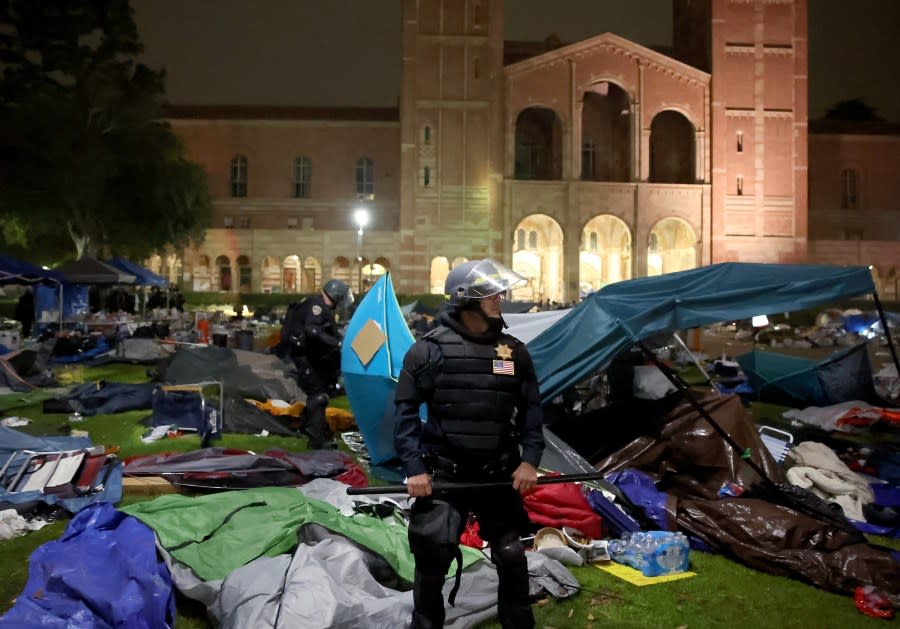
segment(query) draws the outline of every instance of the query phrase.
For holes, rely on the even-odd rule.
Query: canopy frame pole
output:
[[[683,380],[669,368],[661,362],[653,351],[648,347],[644,341],[640,340],[636,342],[645,355],[656,365],[665,376],[679,391],[683,393],[693,407],[713,428],[728,444],[760,477],[768,486],[777,488],[776,484],[760,466],[748,456],[745,456],[745,451],[724,428],[714,420],[710,413],[706,410]]]
[[[887,340],[888,345],[898,376],[900,376],[900,363],[892,338],[891,333],[877,290],[872,291],[873,300],[876,306],[881,324]]]
[[[673,336],[682,348],[688,355],[692,361],[699,370],[712,391],[721,396],[721,392],[716,387],[713,381],[706,372],[706,371],[694,354],[688,347],[680,336],[677,332],[673,332]]]

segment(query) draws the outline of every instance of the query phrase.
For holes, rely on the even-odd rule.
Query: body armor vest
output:
[[[451,452],[463,450],[477,458],[495,456],[511,447],[512,420],[521,388],[521,374],[515,360],[520,341],[501,333],[493,343],[476,343],[445,327],[441,327],[426,338],[439,346],[443,361],[434,376],[434,392],[428,407],[429,421],[436,420],[442,431]],[[500,346],[512,349],[512,356],[504,360],[497,355]]]

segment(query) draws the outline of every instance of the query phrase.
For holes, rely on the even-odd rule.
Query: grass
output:
[[[866,617],[856,610],[851,597],[826,592],[799,581],[755,571],[722,556],[692,552],[691,568],[697,575],[687,579],[642,587],[633,586],[592,566],[571,569],[583,588],[575,597],[558,601],[548,597],[534,605],[537,627],[554,629],[603,627],[630,628],[686,628],[695,629],[739,626],[755,628],[833,628],[838,629],[897,626],[900,620],[886,621]],[[144,444],[139,439],[146,428],[140,423],[148,411],[137,411],[87,418],[81,422],[69,424],[66,415],[43,414],[39,396],[11,396],[0,398],[3,415],[19,415],[33,421],[19,430],[32,434],[64,434],[70,429],[86,430],[95,444],[119,445],[121,457],[170,451],[189,451],[199,447],[199,439],[191,437]],[[60,536],[69,521],[58,521],[36,532],[0,543],[0,613],[8,609],[26,584],[28,558],[35,548]],[[259,451],[278,446],[290,451],[305,450],[305,439],[226,434],[215,445]],[[88,378],[136,384],[147,380],[145,366],[111,365],[87,370]],[[204,606],[177,594],[177,629],[210,629]],[[753,405],[754,416],[780,416],[780,410],[770,405]],[[877,542],[900,550],[898,541],[873,538]],[[123,505],[149,499],[143,496],[125,496]],[[347,409],[345,397],[333,401],[334,405]],[[500,627],[495,621],[482,624],[483,629]]]

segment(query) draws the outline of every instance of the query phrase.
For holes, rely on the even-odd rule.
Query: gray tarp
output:
[[[181,593],[204,604],[219,626],[230,629],[254,628],[307,629],[342,627],[365,628],[408,627],[413,603],[411,590],[402,591],[387,586],[383,560],[344,537],[315,524],[301,527],[298,538],[300,542],[293,553],[255,559],[231,571],[224,579],[203,581],[186,565],[177,561],[163,547],[159,549],[171,571],[174,583]],[[496,616],[497,576],[494,566],[488,561],[477,561],[463,572],[455,607],[447,607],[446,627],[460,628],[473,627]],[[562,564],[539,553],[528,553],[531,591],[533,595],[546,593],[561,599],[576,592],[579,583]],[[326,479],[317,479],[299,489],[311,499],[328,502],[343,512],[350,510],[353,501],[374,502],[370,497],[347,497],[345,485]],[[445,598],[454,582],[451,578],[444,587]],[[408,498],[398,496],[398,501],[405,505]]]

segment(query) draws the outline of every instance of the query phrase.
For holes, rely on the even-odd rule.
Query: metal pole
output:
[[[480,482],[448,482],[434,484],[432,488],[433,492],[448,491],[457,491],[477,489],[496,488],[512,486],[512,480],[502,480],[504,481]],[[537,485],[566,483],[596,480],[604,478],[604,474],[598,471],[593,473],[573,474],[538,477]],[[347,495],[400,494],[407,494],[407,485],[386,485],[388,486],[364,487],[348,487],[346,491]]]
[[[358,293],[362,293],[362,262],[361,249],[363,234],[363,226],[360,225],[357,232],[357,263],[358,267],[357,288]]]
[[[872,294],[879,316],[883,330],[885,334],[888,345],[898,376],[900,376],[900,363],[892,338],[890,329],[881,303],[878,295],[877,290],[873,290]]]

